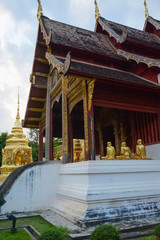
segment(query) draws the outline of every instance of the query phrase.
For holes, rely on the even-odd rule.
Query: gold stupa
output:
[[[26,136],[23,132],[23,130],[20,122],[19,107],[19,93],[18,96],[18,103],[16,120],[12,129],[12,131],[8,139],[7,139],[5,148],[2,151],[2,167],[0,167],[0,182],[3,182],[11,172],[18,168],[18,167],[32,162],[32,148],[28,146],[28,139],[27,141]]]

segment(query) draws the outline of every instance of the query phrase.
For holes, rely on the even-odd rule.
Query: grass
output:
[[[18,218],[16,223],[16,227],[23,226],[31,225],[41,234],[47,231],[53,230],[54,226],[48,222],[43,218],[40,216],[34,216],[32,217]],[[0,229],[7,228],[11,228],[12,222],[8,220],[2,220],[4,221],[0,221]],[[6,240],[8,240],[7,238]]]
[[[16,232],[12,233],[8,230],[4,231],[0,231],[0,239],[3,240],[23,240],[21,239],[26,240],[32,240],[32,239],[25,230],[19,230]]]
[[[140,238],[140,240],[156,240],[156,237],[147,237],[145,238]]]

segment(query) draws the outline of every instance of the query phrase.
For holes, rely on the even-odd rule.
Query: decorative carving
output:
[[[107,33],[108,31],[109,36],[114,38],[117,42],[118,43],[122,43],[126,40],[128,32],[127,34],[127,30],[123,31],[122,35],[118,35],[107,23],[104,24],[102,20],[99,18],[98,21],[104,31],[105,30]]]
[[[67,90],[66,92],[67,88],[67,76],[66,78],[63,74],[62,76],[62,129],[63,145],[63,162],[65,163],[67,161],[66,157],[68,157],[68,117],[67,113],[68,115],[67,106],[67,94],[66,96]]]
[[[43,14],[43,12],[41,2],[42,1],[38,0],[38,5],[37,18],[39,22],[40,20],[40,19]]]
[[[96,0],[94,1],[95,7],[95,19],[98,20],[100,15],[98,5]]]
[[[125,142],[127,138],[126,134],[126,130],[123,126],[123,124],[124,123],[120,122],[120,126],[119,130],[121,141]]]
[[[67,75],[66,74],[68,71],[70,67],[71,59],[70,52],[68,52],[68,53],[65,60],[64,64],[56,58],[51,54],[47,52],[46,52],[45,56],[48,61],[51,66],[52,64],[53,69],[57,68],[56,69],[58,70],[58,74],[62,73],[63,75]]]
[[[154,66],[155,67],[159,67],[160,69],[160,59],[153,59],[141,56],[139,56],[135,54],[130,53],[120,49],[118,49],[117,52],[117,54],[123,57],[128,60],[130,59],[135,61],[138,63],[136,64],[143,63],[147,65],[148,65],[149,68]]]
[[[149,22],[157,29],[155,30],[160,30],[160,23],[149,17],[148,16],[148,20],[147,18],[148,22]],[[157,37],[158,37],[158,36],[157,35]]]
[[[90,112],[91,109],[93,96],[95,81],[96,80],[92,80],[89,84],[88,82],[88,108]]]
[[[46,31],[43,23],[41,17],[39,21],[40,23],[41,31],[43,35],[43,39],[45,40],[47,46],[48,45],[49,45],[51,40],[52,34],[52,29],[50,30],[49,35],[48,35]]]
[[[88,150],[88,140],[89,142],[88,133],[88,121],[87,106],[87,95],[86,95],[87,93],[86,88],[86,84],[85,80],[82,82],[83,86],[83,103],[84,119],[84,127],[85,143],[85,152],[88,152],[89,148]]]

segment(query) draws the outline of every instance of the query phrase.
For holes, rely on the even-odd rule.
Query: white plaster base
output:
[[[153,145],[146,146],[146,154],[148,158],[156,159],[160,159],[160,144],[151,144]]]
[[[66,164],[61,166],[58,191],[57,192],[57,198],[56,203],[54,206],[57,211],[73,221],[75,221],[81,225],[94,224],[102,222],[109,222],[127,220],[134,220],[134,219],[160,215],[160,160],[129,160],[125,161],[121,160],[122,161],[92,161]]]
[[[61,165],[61,161],[50,161],[45,164],[32,166],[32,167],[27,169],[23,172],[21,174],[16,180],[12,186],[9,190],[4,199],[6,203],[0,207],[0,214],[4,214],[14,212],[23,212],[40,210],[45,209],[49,209],[51,206],[51,204],[54,204],[56,199],[56,193],[59,180],[58,181],[59,175],[59,170]]]

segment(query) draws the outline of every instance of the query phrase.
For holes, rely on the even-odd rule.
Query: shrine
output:
[[[142,217],[159,215],[160,191],[158,183],[160,163],[160,65],[160,21],[149,16],[146,1],[144,1],[146,22],[142,31],[107,20],[100,15],[97,3],[95,0],[95,31],[90,31],[56,21],[44,16],[40,0],[38,0],[39,5],[37,15],[39,25],[32,71],[30,77],[30,89],[25,117],[23,121],[23,127],[39,129],[39,162],[43,157],[43,137],[45,137],[45,160],[53,160],[53,137],[62,138],[62,165],[60,173],[62,179],[57,192],[57,201],[54,206],[57,211],[80,224],[98,222],[131,219]],[[85,157],[83,162],[74,162],[73,145],[73,139],[84,139],[84,153]],[[106,146],[111,149],[114,157],[107,157]]]
[[[27,140],[22,128],[20,121],[19,108],[19,95],[18,98],[18,104],[16,120],[12,129],[12,131],[7,140],[6,141],[6,145],[4,149],[2,149],[2,165],[0,168],[0,182],[2,182],[7,178],[9,174],[19,167],[30,163],[32,162],[32,148],[28,146],[28,140]]]

